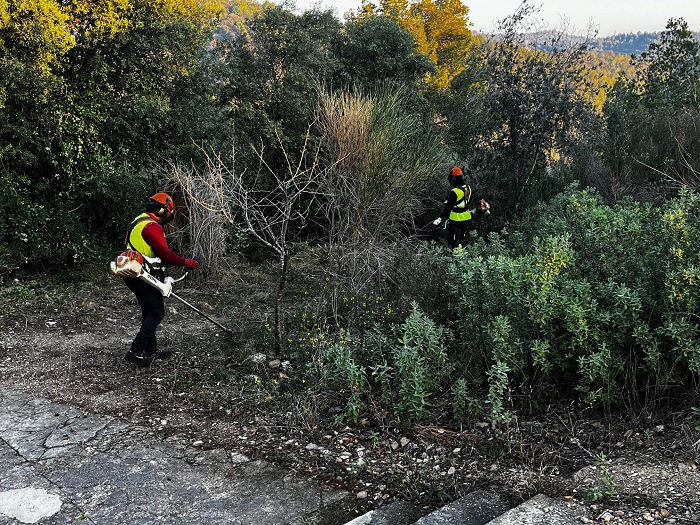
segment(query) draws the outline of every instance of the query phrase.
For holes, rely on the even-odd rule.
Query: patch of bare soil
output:
[[[176,351],[173,357],[144,370],[122,360],[138,327],[140,313],[135,300],[119,280],[101,272],[92,282],[59,286],[22,282],[9,283],[0,289],[0,388],[18,390],[147,426],[161,436],[193,443],[200,440],[208,448],[221,447],[273,462],[326,484],[349,489],[375,507],[396,499],[414,500],[433,507],[479,488],[487,487],[505,493],[515,505],[539,492],[583,504],[582,522],[638,524],[700,523],[700,434],[695,429],[698,417],[687,411],[661,411],[625,419],[601,420],[586,411],[559,406],[537,416],[516,418],[508,427],[496,431],[477,419],[460,429],[441,423],[438,414],[433,425],[420,426],[404,433],[383,426],[380,407],[370,407],[368,418],[355,427],[338,426],[336,401],[304,383],[304,374],[288,356],[274,356],[266,325],[271,312],[269,270],[239,266],[218,279],[178,288],[178,294],[235,332],[232,337],[174,300],[166,300],[169,311],[159,331],[159,347]]]

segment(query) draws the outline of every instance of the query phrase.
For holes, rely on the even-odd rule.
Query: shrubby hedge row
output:
[[[630,200],[608,207],[595,190],[573,188],[539,208],[516,232],[480,240],[454,254],[429,248],[415,251],[414,259],[404,262],[415,274],[428,267],[434,270],[436,258],[448,269],[444,277],[448,285],[439,302],[416,282],[421,294],[404,325],[375,328],[353,342],[348,339],[325,350],[337,365],[330,378],[344,377],[346,388],[352,389],[353,417],[380,391],[398,419],[417,421],[427,415],[427,407],[440,408],[459,422],[469,412],[483,412],[493,423],[507,421],[512,410],[531,409],[558,401],[581,401],[610,412],[623,407],[650,407],[697,389],[700,367],[700,340],[698,329],[700,270],[700,195],[686,189],[661,209]],[[415,352],[411,359],[401,359],[406,352]],[[340,354],[347,360],[338,368]],[[431,318],[444,320],[439,326]]]

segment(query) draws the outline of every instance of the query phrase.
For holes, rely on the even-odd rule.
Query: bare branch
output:
[[[283,172],[279,171],[268,162],[264,145],[257,147],[251,146],[258,160],[259,170],[252,178],[244,171],[238,172],[235,168],[235,148],[232,154],[234,161],[232,166],[227,166],[217,152],[205,151],[206,169],[202,174],[191,170],[182,174],[182,186],[196,208],[205,211],[212,217],[242,228],[276,253],[278,257],[280,275],[275,304],[275,326],[274,331],[277,350],[281,349],[281,318],[280,305],[287,278],[292,240],[295,232],[306,222],[311,207],[319,196],[325,194],[318,190],[319,180],[325,175],[319,166],[319,145],[313,150],[309,149],[310,125],[298,160],[294,161],[285,149],[280,134],[276,130],[276,136],[284,157]]]

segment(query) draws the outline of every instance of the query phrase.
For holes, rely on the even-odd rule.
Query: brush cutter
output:
[[[187,276],[187,272],[177,279],[175,279],[169,276],[165,277],[164,281],[161,281],[143,269],[140,264],[136,265],[130,262],[131,266],[129,277],[136,277],[144,281],[154,288],[158,289],[163,297],[172,297],[179,301],[229,334],[233,333],[232,330],[222,325],[191,304],[172,292],[172,284],[181,281]],[[120,261],[118,257],[117,261],[110,262],[110,269],[114,274],[124,276],[125,272],[120,267]]]

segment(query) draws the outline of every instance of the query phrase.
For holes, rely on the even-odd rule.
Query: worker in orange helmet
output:
[[[448,177],[451,188],[447,198],[444,202],[444,208],[440,216],[432,223],[437,226],[447,219],[447,240],[452,248],[466,245],[467,230],[472,223],[472,217],[490,213],[490,205],[482,198],[475,207],[470,208],[469,203],[472,193],[471,187],[465,180],[462,169],[458,167],[453,167]]]
[[[144,213],[136,217],[130,226],[125,240],[126,247],[137,251],[143,255],[145,269],[161,281],[164,281],[165,265],[185,267],[189,270],[196,270],[200,264],[194,259],[187,259],[176,254],[168,246],[163,226],[174,219],[174,201],[167,193],[159,192],[150,197]],[[157,349],[156,331],[165,315],[164,299],[160,291],[141,279],[134,277],[124,277],[124,283],[134,293],[142,311],[140,328],[132,343],[129,351],[125,357],[126,361],[142,366],[150,366],[154,360],[169,357],[173,352]]]

